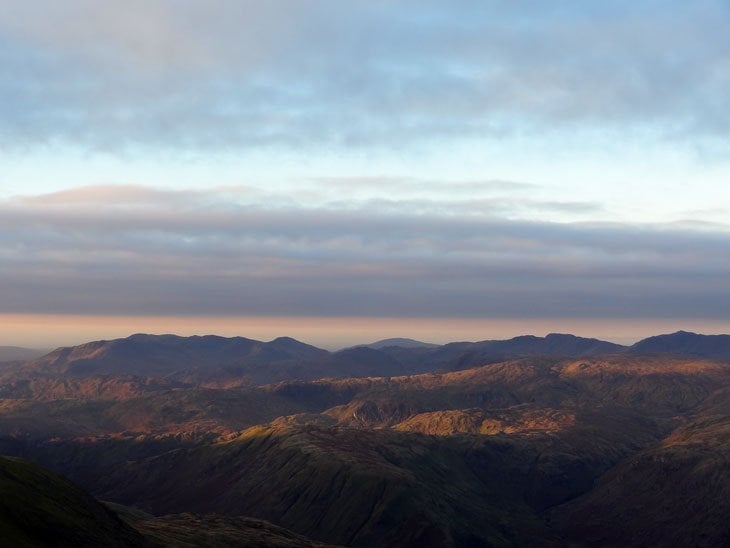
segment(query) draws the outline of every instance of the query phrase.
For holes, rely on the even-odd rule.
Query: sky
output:
[[[0,343],[48,347],[140,332],[215,333],[268,339],[287,334],[330,348],[394,335],[442,342],[565,331],[623,342],[681,328],[707,332],[730,332],[730,108],[730,3],[718,1],[484,1],[152,0],[111,3],[88,0],[0,0]]]

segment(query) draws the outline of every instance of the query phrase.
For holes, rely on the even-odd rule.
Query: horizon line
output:
[[[288,337],[330,351],[371,344],[390,338],[405,338],[438,345],[456,342],[477,342],[493,340],[507,340],[521,336],[545,337],[550,334],[566,334],[629,346],[649,337],[675,333],[680,331],[706,335],[730,334],[730,321],[685,319],[627,319],[621,320],[601,318],[584,319],[548,318],[515,319],[511,318],[378,318],[356,317],[239,317],[97,316],[54,314],[0,314],[0,346],[13,346],[37,350],[52,350],[96,341],[122,339],[137,334],[156,335],[242,337],[267,343],[280,337]]]

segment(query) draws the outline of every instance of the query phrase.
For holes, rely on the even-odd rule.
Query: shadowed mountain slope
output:
[[[115,514],[71,482],[30,462],[16,458],[0,457],[0,538],[5,546],[21,547],[55,546],[78,547],[84,546],[135,547],[151,545],[142,535],[127,525]]]
[[[450,546],[529,545],[529,538],[541,538],[549,546],[553,537],[522,497],[523,479],[536,454],[522,454],[508,443],[497,443],[484,446],[469,440],[443,444],[438,438],[387,431],[362,431],[298,424],[296,420],[255,427],[223,441],[159,453],[151,457],[109,464],[105,471],[97,470],[90,481],[99,497],[135,506],[158,515],[185,511],[203,514],[248,515],[271,521],[308,537],[336,544],[359,546]],[[67,445],[62,451],[81,451],[79,444]]]
[[[730,489],[730,388],[715,392],[694,415],[659,444],[632,456],[606,473],[589,493],[553,511],[555,524],[571,538],[597,546],[691,546],[710,547],[730,545],[730,499],[727,495]]]
[[[186,514],[157,517],[117,505],[103,505],[74,484],[62,477],[26,460],[10,457],[0,457],[0,540],[3,546],[18,548],[36,548],[42,546],[67,547],[153,548],[172,547],[224,547],[239,546],[297,548],[326,546],[264,521],[246,517],[200,516]]]
[[[214,440],[185,440],[181,438],[72,440],[25,446],[25,451],[91,488],[97,497],[140,508],[157,515],[186,512],[232,516],[247,515],[267,520],[320,541],[353,546],[420,546],[559,545],[558,536],[545,525],[539,512],[588,491],[596,478],[624,458],[657,442],[667,428],[635,414],[617,409],[604,416],[581,415],[576,421],[553,428],[502,435],[433,436],[387,429],[374,430],[338,427],[333,419],[320,415],[301,415],[283,418]]]

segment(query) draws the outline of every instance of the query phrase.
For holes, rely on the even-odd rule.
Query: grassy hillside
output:
[[[439,546],[523,544],[538,536],[549,544],[551,535],[519,492],[522,485],[518,471],[525,473],[535,454],[521,454],[518,448],[503,444],[481,446],[470,441],[447,443],[421,435],[329,428],[278,421],[271,425],[252,428],[233,438],[213,444],[169,452],[113,467],[106,476],[95,479],[98,492],[105,498],[140,507],[155,514],[179,513],[184,510],[201,514],[246,515],[269,520],[314,539],[335,544],[362,546]],[[473,462],[468,456],[475,451]]]
[[[0,457],[0,535],[3,545],[20,548],[44,546],[75,547],[83,546],[134,547],[151,545],[142,535],[123,522],[118,516],[71,482],[32,463],[16,458]]]

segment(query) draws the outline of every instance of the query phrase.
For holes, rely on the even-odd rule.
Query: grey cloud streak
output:
[[[0,69],[6,76],[0,84],[0,143],[9,148],[68,141],[94,149],[115,150],[132,146],[196,149],[242,148],[274,145],[298,148],[313,146],[402,146],[430,139],[493,136],[581,128],[654,133],[666,138],[691,140],[700,137],[726,138],[730,127],[726,106],[730,12],[721,1],[673,2],[507,2],[368,1],[359,2],[279,0],[264,2],[221,0],[207,2],[135,1],[114,5],[86,0],[21,2],[0,0]]]
[[[90,196],[134,196],[134,207],[83,199],[85,189],[59,197],[14,198],[0,202],[0,312],[124,314],[475,317],[664,317],[727,318],[730,302],[727,280],[730,275],[730,232],[723,226],[706,226],[700,230],[668,225],[566,224],[504,219],[498,216],[415,212],[404,205],[398,212],[318,207],[273,207],[264,203],[236,204],[225,193],[157,190],[91,189]]]

